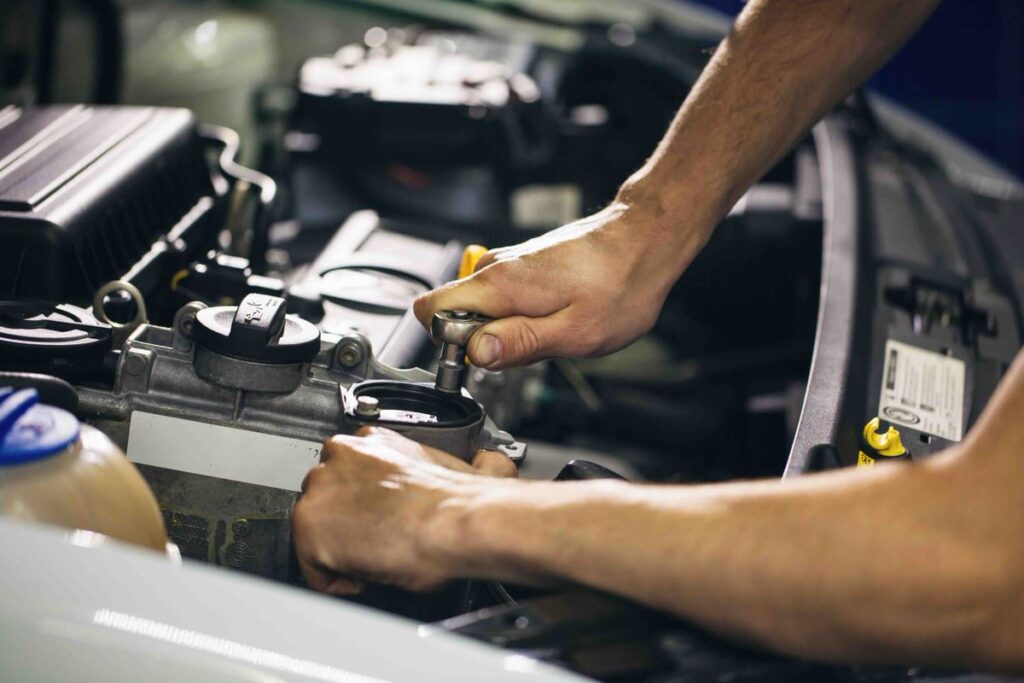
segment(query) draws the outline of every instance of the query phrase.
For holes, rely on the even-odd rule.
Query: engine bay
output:
[[[357,412],[361,392],[380,400],[378,421],[465,456],[484,443],[523,461],[524,440],[537,441],[538,473],[588,452],[606,453],[631,477],[657,481],[697,481],[781,474],[792,435],[813,338],[821,243],[820,190],[812,144],[803,145],[742,200],[671,297],[655,330],[635,348],[595,361],[554,360],[539,367],[499,372],[470,368],[465,383],[473,400],[389,395],[388,388],[431,386],[437,352],[409,309],[415,296],[456,278],[465,245],[499,246],[540,233],[607,201],[656,138],[654,128],[629,116],[624,103],[579,92],[581,73],[597,66],[482,37],[425,31],[381,50],[353,44],[302,65],[286,133],[266,156],[283,160],[258,171],[238,165],[233,131],[197,123],[187,111],[144,107],[49,106],[5,109],[2,231],[5,236],[4,370],[44,374],[74,383],[77,414],[112,437],[141,469],[162,505],[168,531],[185,556],[289,581],[287,514],[322,439],[369,422]],[[660,118],[667,120],[689,85],[680,79],[663,93]],[[621,160],[585,160],[574,149],[619,150]],[[552,71],[549,94],[540,91],[538,73]],[[405,73],[427,53],[432,67]],[[606,69],[638,68],[610,60]]]
[[[836,200],[828,194],[846,181],[892,207],[901,204],[896,176],[918,167],[940,188],[948,181],[931,160],[881,134],[863,100],[848,101],[833,118],[865,160],[839,181],[828,172],[840,154],[821,128],[795,147],[744,195],[670,294],[653,329],[634,345],[601,359],[551,359],[526,368],[493,372],[464,363],[472,313],[447,311],[428,335],[410,309],[417,296],[466,274],[464,260],[476,248],[512,245],[599,210],[650,153],[702,68],[712,41],[655,23],[638,36],[621,23],[585,25],[573,47],[454,28],[393,22],[329,53],[305,55],[291,82],[263,87],[252,100],[249,138],[175,107],[107,104],[8,105],[0,117],[0,386],[30,386],[111,438],[138,468],[158,500],[169,538],[186,559],[302,586],[290,535],[290,512],[325,437],[378,423],[468,460],[480,447],[503,452],[527,479],[617,477],[646,482],[701,482],[780,477],[854,464],[858,431],[875,412],[886,340],[928,333],[932,349],[969,360],[973,402],[961,430],[975,418],[1019,344],[1020,314],[1003,281],[989,286],[905,263],[908,247],[885,242],[895,210],[877,213],[877,242],[892,247],[877,282],[847,289],[886,314],[860,312],[850,343],[872,344],[872,362],[842,401],[831,432],[812,439],[811,382],[821,381],[822,315],[831,304],[825,287]],[[467,580],[427,596],[373,586],[356,601],[421,621],[457,620],[479,609],[519,606],[534,591]],[[915,454],[926,455],[960,439],[906,427]],[[463,620],[448,624],[490,642],[512,635]],[[570,666],[608,681],[635,675],[579,661]],[[899,171],[892,155],[913,159]],[[632,619],[610,606],[610,618]]]

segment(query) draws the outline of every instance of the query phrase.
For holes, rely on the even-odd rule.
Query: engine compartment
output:
[[[466,457],[483,443],[522,462],[522,477],[553,478],[571,459],[593,460],[628,478],[655,481],[703,481],[782,474],[799,413],[814,336],[821,255],[821,185],[813,143],[802,143],[740,201],[670,296],[655,329],[636,345],[604,359],[559,360],[501,373],[470,368],[465,395],[440,404],[432,385],[437,352],[409,309],[415,296],[455,278],[464,246],[479,242],[491,248],[523,240],[601,206],[649,151],[693,80],[693,68],[652,68],[604,43],[578,53],[463,33],[408,30],[384,45],[347,45],[330,57],[311,57],[299,71],[292,108],[260,113],[273,137],[262,140],[259,171],[237,163],[238,140],[232,131],[198,123],[188,112],[166,108],[69,106],[6,108],[0,133],[6,184],[0,209],[6,298],[0,337],[4,373],[42,373],[74,384],[53,389],[126,451],[157,495],[170,536],[183,556],[288,582],[301,582],[289,550],[288,513],[323,438],[367,423],[357,405],[361,392],[381,401],[382,414],[369,418]],[[472,598],[397,598],[384,589],[377,605],[423,618],[448,618],[495,599],[477,590]],[[643,108],[630,106],[633,90],[609,86],[643,72],[648,79]]]
[[[579,15],[568,4],[500,3],[447,15],[432,3],[256,3],[254,8],[140,2],[125,10],[126,58],[121,101],[99,27],[96,84],[83,76],[76,9],[51,48],[62,67],[30,97],[7,93],[0,111],[0,386],[27,387],[104,433],[132,460],[156,496],[169,538],[188,564],[217,566],[216,578],[253,575],[261,587],[303,586],[291,539],[290,513],[325,438],[378,423],[468,460],[481,446],[507,454],[523,478],[569,480],[618,477],[640,482],[700,482],[785,477],[859,464],[865,424],[877,416],[899,427],[911,458],[925,458],[958,442],[976,419],[1024,338],[1020,226],[1024,224],[1024,190],[947,164],[942,144],[864,93],[856,93],[822,121],[741,198],[670,293],[652,330],[628,348],[599,359],[550,359],[526,368],[492,372],[464,364],[464,352],[432,327],[433,340],[410,310],[415,297],[464,275],[467,253],[521,242],[599,210],[651,153],[725,28],[679,5],[593,3]],[[350,600],[605,680],[948,680],[943,672],[824,667],[749,651],[635,604],[599,595],[462,580],[427,595],[374,585]],[[904,377],[932,373],[947,380],[943,408],[898,403],[896,359]],[[447,311],[444,324],[478,322],[472,312]],[[25,18],[36,10],[24,2],[0,15]],[[7,40],[23,31],[13,21],[3,28]]]

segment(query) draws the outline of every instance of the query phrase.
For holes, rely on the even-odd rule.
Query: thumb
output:
[[[561,349],[565,347],[565,337],[572,329],[566,322],[562,310],[552,315],[538,318],[514,316],[496,320],[480,328],[469,341],[468,350],[470,361],[476,366],[494,370],[512,366],[525,365],[538,360],[559,354]]]

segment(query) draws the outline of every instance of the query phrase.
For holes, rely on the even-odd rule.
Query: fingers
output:
[[[482,451],[477,453],[472,462],[472,466],[479,474],[487,476],[502,478],[516,478],[518,475],[518,469],[512,461],[501,453],[494,451]]]
[[[359,580],[339,575],[336,575],[327,585],[322,591],[330,594],[342,596],[345,595],[356,595],[360,593],[365,589],[366,585],[364,581]]]
[[[322,476],[324,468],[324,464],[321,462],[310,469],[305,476],[301,484],[300,489],[301,493],[305,493],[312,483],[314,478]],[[326,448],[321,452],[321,458],[326,451]]]
[[[477,262],[474,268],[474,273],[480,271],[497,260],[500,250],[488,250]]]
[[[308,586],[314,590],[335,595],[355,595],[360,593],[365,589],[366,583],[362,581],[346,576],[325,568],[319,567],[305,561],[300,556],[298,565]]]
[[[492,282],[486,271],[479,270],[467,278],[450,283],[420,296],[414,303],[414,312],[420,322],[429,330],[431,320],[436,312],[442,310],[469,310],[490,317],[502,317],[510,313],[509,300]]]
[[[484,472],[475,460],[472,465],[456,456],[438,449],[418,443],[392,430],[376,427],[362,427],[354,433],[358,436],[381,439],[391,447],[410,457],[427,461],[453,471],[469,474],[485,474],[504,477],[510,476],[505,463],[515,471],[515,466],[504,456],[499,453],[481,451],[477,457],[485,453],[489,456],[483,460],[486,470]]]
[[[338,452],[358,452],[358,443],[350,440],[372,438],[387,444],[391,449],[411,458],[431,463],[458,472],[505,478],[518,476],[518,470],[513,462],[497,451],[479,451],[473,458],[472,463],[468,463],[462,459],[406,437],[394,431],[380,427],[359,427],[351,437],[341,434],[330,438],[325,446],[323,462],[310,470],[302,482],[303,493],[314,478],[324,475],[316,471],[325,469],[329,459],[337,457]]]
[[[564,310],[544,317],[513,316],[496,320],[480,328],[470,340],[467,351],[471,362],[476,366],[493,370],[528,364],[544,358],[561,355],[571,348],[573,330],[568,321],[568,313]]]

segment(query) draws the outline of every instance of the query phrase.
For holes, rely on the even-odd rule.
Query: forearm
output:
[[[1010,546],[991,532],[1000,525],[953,483],[958,468],[945,463],[808,477],[795,483],[761,482],[702,487],[640,486],[609,482],[550,484],[518,482],[469,494],[450,507],[440,537],[459,573],[509,579],[557,577],[623,595],[695,620],[711,628],[793,654],[837,661],[911,661],[915,663],[1013,665],[1004,658],[1015,646],[992,637],[1017,638],[1004,624],[1024,614],[1006,614],[1006,572],[1020,565],[1009,557]]]
[[[683,237],[706,235],[749,186],[797,141],[818,118],[871,74],[895,52],[937,5],[937,0],[752,0],[741,14],[728,38],[721,44],[651,159],[623,186],[619,200],[656,215],[673,218],[676,225],[685,226]]]

